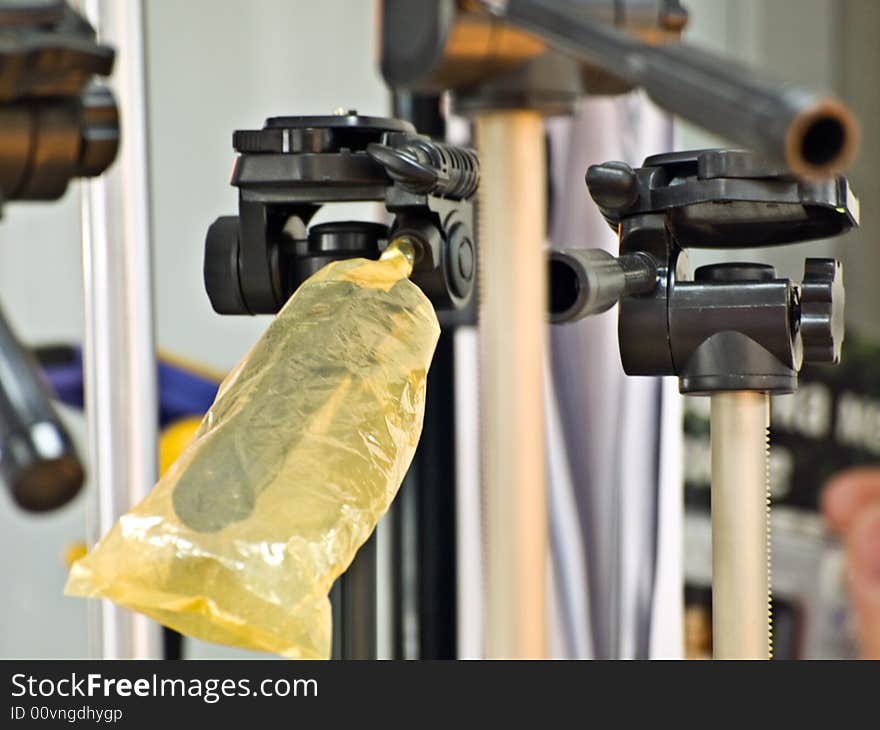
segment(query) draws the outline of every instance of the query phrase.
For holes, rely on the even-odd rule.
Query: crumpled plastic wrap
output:
[[[427,297],[408,278],[412,260],[393,245],[378,262],[356,259],[329,264],[300,286],[250,352],[223,382],[194,439],[145,500],[124,515],[95,548],[71,567],[66,594],[105,598],[138,611],[188,636],[295,658],[328,658],[331,640],[330,588],[371,533],[394,497],[410,463],[422,429],[427,373],[439,333],[437,318]]]

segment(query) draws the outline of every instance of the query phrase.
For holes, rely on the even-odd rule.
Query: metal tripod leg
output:
[[[330,594],[333,616],[332,659],[375,659],[377,654],[376,580],[377,574],[376,533],[361,548],[347,571],[340,576]]]
[[[426,405],[422,434],[409,471],[390,510],[393,558],[392,602],[393,630],[393,657],[400,659],[452,659],[456,657],[457,637],[456,615],[457,587],[455,499],[456,488],[455,377],[454,331],[459,313],[440,312],[441,332],[435,351],[427,384]],[[394,94],[394,116],[412,122],[418,131],[440,141],[446,139],[446,124],[440,97],[396,90]]]
[[[85,0],[82,4],[101,37],[118,48],[113,87],[124,119],[125,131],[118,158],[112,168],[101,178],[83,183],[83,268],[85,301],[84,354],[85,403],[89,440],[89,470],[95,483],[90,495],[87,529],[90,545],[98,541],[125,512],[149,493],[157,477],[157,393],[152,301],[150,222],[148,167],[143,9],[141,0]],[[90,640],[92,656],[115,659],[161,657],[161,636],[158,625],[144,616],[105,601],[90,603]]]
[[[772,648],[770,613],[769,449],[769,397],[766,393],[743,391],[718,393],[711,396],[711,448],[712,474],[711,497],[713,570],[712,577],[713,651],[715,659],[769,659]]]

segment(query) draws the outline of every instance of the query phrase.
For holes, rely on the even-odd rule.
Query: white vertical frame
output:
[[[90,497],[87,533],[92,545],[131,507],[149,493],[157,476],[157,431],[158,409],[152,297],[152,278],[143,7],[141,0],[86,0],[80,4],[102,41],[116,48],[116,62],[111,84],[120,110],[121,144],[117,160],[103,177],[83,183],[82,208],[83,225],[84,329],[84,379],[89,441],[89,465],[96,487]],[[161,656],[161,628],[148,619],[104,600],[95,604],[90,617],[90,646],[92,655],[104,658],[157,658]]]

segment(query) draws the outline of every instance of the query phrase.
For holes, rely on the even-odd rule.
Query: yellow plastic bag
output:
[[[329,590],[363,544],[394,497],[412,458],[422,428],[426,376],[440,330],[435,313],[425,295],[408,278],[412,259],[393,246],[377,261],[357,259],[330,264],[306,281],[289,300],[248,355],[223,382],[216,399],[189,446],[146,498],[123,517],[91,552],[74,564],[65,590],[68,595],[103,597],[141,612],[182,633],[205,640],[297,658],[328,658],[331,638]]]

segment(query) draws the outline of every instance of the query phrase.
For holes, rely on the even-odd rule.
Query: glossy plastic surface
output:
[[[422,428],[427,373],[439,333],[437,318],[427,297],[408,278],[412,258],[392,244],[379,261],[355,259],[332,263],[314,275],[291,297],[253,349],[223,382],[217,398],[188,447],[147,498],[123,517],[89,554],[73,565],[66,592],[73,595],[103,597],[151,616],[162,624],[201,639],[298,658],[330,657],[331,615],[327,593],[388,508],[411,461]]]

